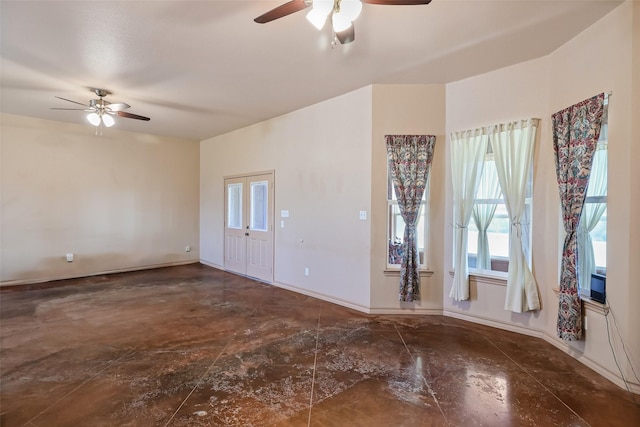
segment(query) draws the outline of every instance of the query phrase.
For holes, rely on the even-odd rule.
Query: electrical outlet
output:
[[[74,260],[74,254],[70,253],[68,254],[66,254],[66,261],[69,262],[73,262]]]
[[[186,246],[185,248],[185,252],[190,252],[191,250],[191,246]]]
[[[305,276],[309,276],[309,268],[307,267],[305,267],[304,272]]]

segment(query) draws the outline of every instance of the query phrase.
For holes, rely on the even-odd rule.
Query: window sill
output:
[[[479,283],[502,286],[506,286],[507,282],[508,275],[506,272],[487,270],[481,270],[470,268],[469,271],[469,279]],[[451,277],[454,277],[455,270],[450,270],[449,273]]]
[[[604,315],[606,316],[609,311],[609,305],[601,303],[591,299],[590,297],[584,295],[580,295],[580,298],[583,304],[583,307]],[[560,295],[559,294],[559,288],[554,288],[553,291],[556,296]]]
[[[400,275],[400,269],[398,268],[385,268],[384,271],[384,275],[387,276],[394,276],[399,277]],[[420,277],[429,277],[433,276],[434,272],[434,271],[426,269],[420,269],[419,272]]]

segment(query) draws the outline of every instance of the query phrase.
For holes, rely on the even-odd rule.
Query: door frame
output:
[[[238,178],[249,179],[252,177],[263,175],[271,175],[271,182],[272,184],[270,198],[272,198],[272,202],[268,211],[268,224],[271,235],[271,274],[269,280],[265,280],[253,277],[251,278],[270,284],[274,283],[275,271],[275,170],[270,170],[228,175],[224,175],[222,180],[223,190],[223,269],[233,274],[237,274],[249,277],[240,273],[227,270],[226,266],[227,234],[227,214],[228,216],[227,205],[228,201],[226,181],[230,179],[240,179]],[[249,194],[250,188],[243,188],[243,198]],[[249,218],[244,218],[243,212],[243,221],[247,222]]]

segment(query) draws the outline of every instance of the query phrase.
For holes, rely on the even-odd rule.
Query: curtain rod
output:
[[[477,132],[481,132],[483,135],[488,132],[489,129],[497,126],[501,126],[519,123],[533,121],[537,121],[536,126],[539,125],[542,119],[534,117],[532,118],[513,120],[503,123],[493,124],[482,126],[476,128],[468,129],[460,131],[454,131],[449,133],[458,133]]]

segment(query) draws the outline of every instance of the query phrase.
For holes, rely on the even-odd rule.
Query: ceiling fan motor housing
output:
[[[101,98],[111,94],[111,92],[105,89],[93,88],[93,92],[98,96]]]
[[[99,99],[94,99],[90,100],[90,107],[93,108],[100,110],[103,110],[111,103],[101,98]]]

